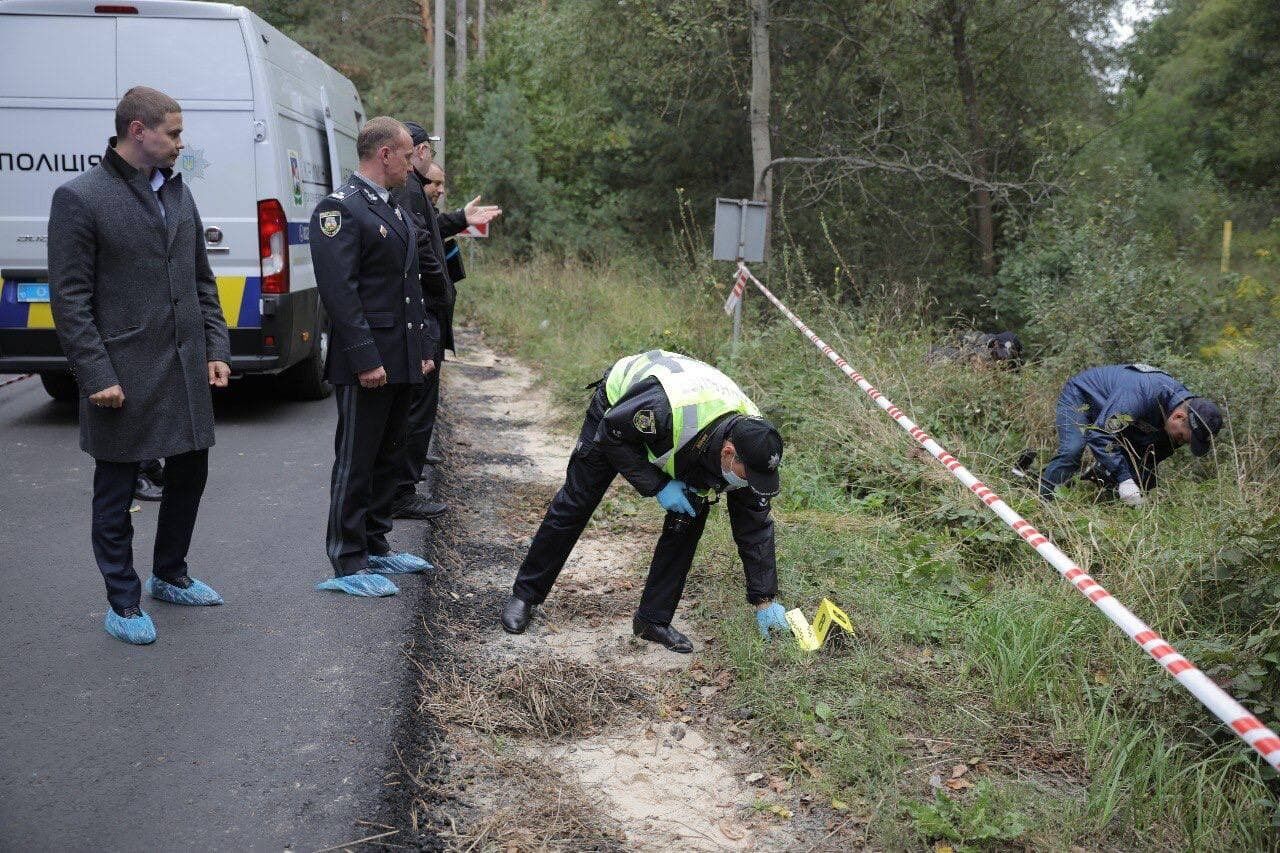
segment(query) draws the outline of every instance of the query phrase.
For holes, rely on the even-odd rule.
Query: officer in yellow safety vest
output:
[[[595,386],[595,390],[567,470],[566,482],[553,499],[521,566],[510,597],[501,611],[501,623],[508,633],[524,633],[532,617],[534,606],[543,603],[578,539],[615,476],[619,473],[642,495],[655,497],[667,513],[632,627],[635,635],[681,653],[692,652],[691,640],[671,625],[712,502],[725,490],[731,527],[745,571],[748,602],[755,606],[758,629],[766,639],[771,630],[786,631],[785,610],[777,600],[774,529],[769,500],[778,493],[783,444],[780,435],[734,382],[712,366],[679,354],[656,350],[619,359]]]

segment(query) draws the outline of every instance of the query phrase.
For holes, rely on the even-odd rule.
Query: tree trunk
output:
[[[483,65],[486,58],[485,22],[486,24],[486,0],[477,0],[476,30],[477,50],[477,61]]]
[[[455,55],[455,79],[460,82],[464,80],[466,75],[468,58],[468,5],[467,0],[455,0],[455,20],[454,33]]]
[[[766,165],[772,160],[769,121],[770,116],[771,84],[769,29],[770,0],[751,0],[751,56],[750,127],[752,152],[754,197],[767,203],[765,257],[767,264],[769,251],[772,213],[772,173],[761,177]]]
[[[446,41],[446,9],[445,0],[435,0],[435,19],[437,25],[434,29],[434,55],[433,59],[434,81],[433,135],[440,137],[440,141],[435,145],[436,153],[434,158],[443,170],[445,160],[446,126],[445,103],[446,71],[445,59]]]
[[[431,4],[432,0],[418,0],[418,4],[424,41],[429,54],[433,53],[434,31],[434,26],[431,8]],[[429,72],[429,78],[434,78],[434,75]]]
[[[965,0],[947,0],[945,8],[950,20],[953,54],[968,127],[971,156],[971,167],[974,177],[986,182],[990,177],[989,154],[979,111],[975,76],[967,42],[967,10],[964,5]],[[981,272],[988,277],[995,274],[994,229],[991,191],[985,187],[972,187],[973,211],[980,254]]]

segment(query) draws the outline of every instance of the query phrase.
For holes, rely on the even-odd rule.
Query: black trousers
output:
[[[438,411],[440,396],[440,375],[443,359],[443,350],[436,355],[436,369],[424,376],[422,385],[414,385],[408,413],[408,424],[403,461],[395,494],[396,500],[408,497],[415,492],[417,483],[421,480]]]
[[[338,420],[335,438],[335,460],[331,480],[330,509],[327,528],[326,549],[337,576],[352,574],[367,568],[369,554],[382,555],[389,552],[386,536],[391,529],[391,504],[402,466],[407,419],[413,384],[391,384],[369,390],[357,384],[335,385]]]
[[[140,604],[141,585],[134,567],[132,543],[133,529],[130,513],[136,480],[142,463],[96,460],[91,535],[94,555],[105,582],[109,604],[118,612]],[[159,509],[153,557],[153,575],[172,582],[187,575],[186,560],[194,526],[208,473],[208,450],[202,450],[170,457],[165,460],[165,481]]]
[[[523,561],[513,587],[513,595],[532,604],[542,603],[549,593],[577,541],[618,472],[594,442],[596,429],[604,412],[603,395],[597,392],[593,397],[576,446],[568,464],[565,483],[554,497]],[[699,513],[694,517],[668,511],[653,556],[637,613],[641,619],[657,625],[670,625],[682,594],[709,511],[707,501],[691,500]]]

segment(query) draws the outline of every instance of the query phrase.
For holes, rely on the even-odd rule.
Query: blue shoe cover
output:
[[[371,571],[381,574],[395,574],[418,573],[430,570],[434,570],[434,566],[426,560],[416,555],[403,552],[391,552],[385,555],[377,556],[373,555],[369,556],[369,567]]]
[[[395,595],[399,590],[394,583],[378,574],[363,572],[337,577],[317,583],[315,589],[320,590],[329,590],[341,592],[356,596],[369,597],[379,597]]]
[[[117,639],[130,644],[141,645],[153,643],[157,637],[155,626],[148,614],[142,612],[140,616],[127,619],[119,615],[113,609],[108,608],[104,622],[106,632]]]
[[[147,582],[146,587],[148,594],[153,598],[175,604],[191,606],[210,606],[223,604],[224,600],[216,591],[200,580],[192,578],[191,587],[185,588],[171,584],[153,575]]]

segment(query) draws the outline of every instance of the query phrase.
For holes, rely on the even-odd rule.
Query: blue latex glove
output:
[[[695,516],[696,512],[685,494],[686,485],[682,482],[677,480],[671,480],[656,494],[656,499],[663,509],[669,512],[679,512],[691,516]]]
[[[781,604],[775,601],[766,608],[756,612],[756,619],[761,636],[765,640],[769,640],[771,629],[784,633],[790,632],[790,627],[785,618],[786,610]]]

